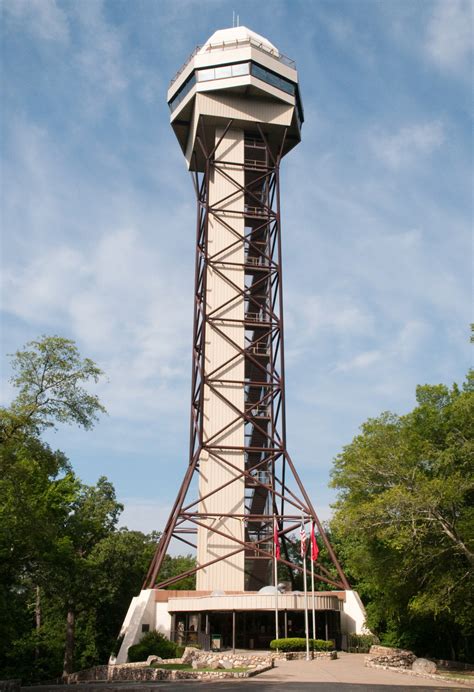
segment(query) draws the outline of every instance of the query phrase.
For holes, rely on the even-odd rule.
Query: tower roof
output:
[[[279,51],[270,41],[245,26],[239,26],[231,28],[218,30],[212,34],[212,35],[201,48],[199,52],[206,52],[209,46],[214,46],[220,44],[227,44],[237,42],[251,42],[261,46],[265,49],[279,57]]]

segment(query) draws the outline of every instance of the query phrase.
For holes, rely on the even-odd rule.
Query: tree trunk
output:
[[[35,612],[36,635],[35,652],[35,661],[37,664],[39,657],[39,640],[41,625],[41,599],[40,588],[37,584],[36,589]]]
[[[74,662],[75,634],[75,612],[71,606],[67,611],[66,628],[65,651],[64,659],[63,678],[64,678],[69,674],[73,672]]]

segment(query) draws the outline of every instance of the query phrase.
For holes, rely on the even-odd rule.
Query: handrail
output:
[[[205,48],[206,52],[210,52],[214,50],[220,50],[235,49],[246,45],[250,45],[270,55],[286,66],[296,69],[296,65],[295,61],[263,43],[257,41],[251,37],[244,39],[237,39],[230,41],[225,41],[212,44],[198,45],[191,54],[180,69],[170,81],[170,87],[174,84],[190,62],[201,49]]]

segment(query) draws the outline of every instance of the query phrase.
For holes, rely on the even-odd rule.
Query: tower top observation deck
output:
[[[215,31],[203,45],[197,47],[173,79],[168,90],[167,99],[171,114],[171,124],[187,161],[190,170],[201,170],[204,164],[201,148],[195,144],[198,133],[212,141],[216,126],[224,126],[231,120],[234,127],[243,128],[247,133],[262,127],[276,156],[280,151],[283,156],[301,140],[301,127],[304,120],[295,62],[283,55],[272,42],[244,26]]]

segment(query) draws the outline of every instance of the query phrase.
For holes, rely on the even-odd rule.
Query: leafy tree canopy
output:
[[[474,373],[470,372],[463,386],[425,385],[417,388],[415,409],[403,417],[388,412],[363,424],[361,432],[335,460],[331,484],[340,491],[332,528],[341,544],[344,562],[357,582],[359,589],[368,601],[369,625],[389,643],[413,646],[420,653],[438,654],[447,657],[472,656],[474,628],[474,475]]]
[[[100,368],[89,358],[82,359],[74,341],[57,336],[44,336],[40,339],[29,342],[24,349],[12,355],[12,367],[14,374],[11,379],[12,384],[18,389],[18,395],[9,408],[0,410],[0,440],[5,441],[20,431],[39,432],[58,423],[76,424],[86,429],[91,428],[98,418],[98,414],[106,412],[97,395],[88,392],[83,385],[91,381],[96,382],[103,374]]]

